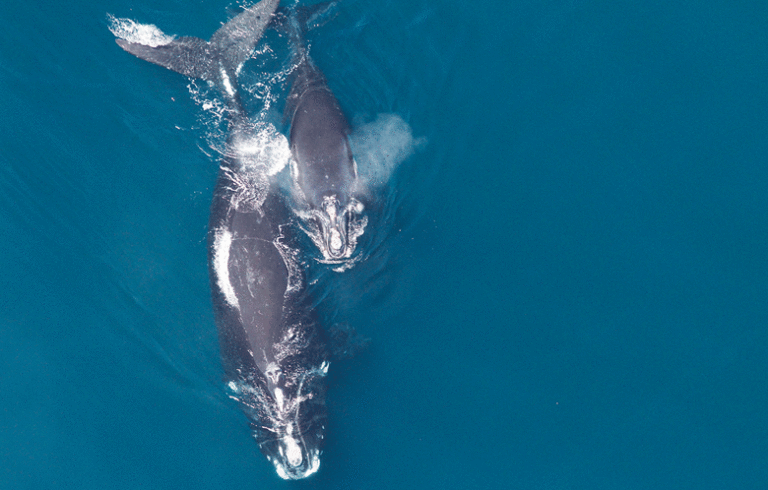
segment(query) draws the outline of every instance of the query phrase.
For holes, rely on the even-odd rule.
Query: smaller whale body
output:
[[[354,253],[358,237],[363,234],[367,221],[363,199],[364,191],[349,142],[350,126],[323,74],[310,57],[303,38],[307,15],[306,10],[288,17],[287,26],[295,48],[291,87],[286,106],[286,118],[290,118],[290,147],[292,155],[291,168],[294,185],[294,194],[301,207],[298,213],[309,227],[308,233],[327,261],[337,263],[350,258]],[[321,9],[328,9],[328,4],[322,4],[311,11],[315,13]]]
[[[119,46],[138,57],[194,78],[200,78],[214,83],[226,98],[228,105],[228,135],[211,206],[208,241],[208,264],[214,309],[227,385],[250,421],[257,443],[280,477],[287,479],[301,479],[315,473],[319,467],[327,415],[325,403],[326,377],[329,365],[328,343],[324,331],[320,326],[309,294],[296,237],[291,226],[288,206],[269,181],[269,157],[265,155],[263,142],[274,128],[262,123],[253,123],[245,112],[238,88],[237,75],[272,19],[278,6],[278,0],[263,0],[223,25],[208,41],[185,36],[154,46],[117,39]],[[338,217],[328,222],[338,227]]]

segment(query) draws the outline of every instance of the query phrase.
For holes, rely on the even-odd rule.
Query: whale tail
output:
[[[319,27],[323,26],[334,18],[338,13],[337,8],[338,0],[331,0],[308,6],[295,7],[291,9],[285,8],[280,8],[276,15],[274,25],[276,29],[287,33],[289,38],[297,50],[303,55],[305,49],[304,45],[304,37],[305,33]]]
[[[209,41],[193,37],[180,37],[166,44],[152,46],[121,39],[116,40],[117,44],[126,51],[140,58],[193,78],[199,78],[215,83],[220,90],[240,107],[240,103],[236,88],[236,77],[242,66],[250,57],[257,43],[272,19],[279,4],[279,0],[263,0],[257,4],[239,14],[216,31]]]
[[[273,24],[278,31],[287,35],[293,48],[292,61],[291,82],[292,88],[288,96],[284,114],[284,124],[294,114],[299,98],[307,89],[316,84],[321,86],[326,84],[324,75],[314,64],[309,55],[309,50],[304,38],[307,32],[324,25],[332,20],[338,13],[336,8],[339,0],[332,0],[310,6],[278,9]]]

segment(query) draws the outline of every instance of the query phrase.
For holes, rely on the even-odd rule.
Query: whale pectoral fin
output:
[[[129,42],[123,39],[116,39],[117,44],[126,51],[142,59],[156,64],[193,78],[212,79],[211,57],[209,53],[209,43],[201,39],[193,37],[181,37],[167,44],[154,47],[142,44]]]

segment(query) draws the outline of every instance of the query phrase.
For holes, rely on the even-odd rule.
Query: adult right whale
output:
[[[309,227],[308,233],[327,261],[338,263],[351,257],[355,250],[357,239],[364,231],[367,221],[363,200],[364,190],[358,175],[357,168],[349,142],[350,126],[336,98],[327,84],[326,78],[310,57],[303,38],[309,13],[328,8],[329,2],[316,8],[301,11],[288,16],[287,25],[291,40],[295,46],[294,67],[291,74],[292,82],[285,113],[291,119],[289,140],[292,156],[291,168],[295,192],[303,206],[299,213]]]
[[[269,135],[265,125],[250,121],[240,98],[237,76],[277,9],[278,0],[263,0],[224,24],[208,41],[190,37],[181,37],[161,45],[153,46],[117,39],[119,46],[140,58],[192,77],[205,79],[215,84],[227,100],[229,121],[226,150],[221,162],[211,209],[208,240],[210,283],[227,385],[249,419],[260,448],[283,479],[303,479],[318,470],[327,418],[325,399],[329,352],[327,339],[315,313],[301,262],[301,255],[290,225],[290,215],[281,193],[270,184],[263,142]]]

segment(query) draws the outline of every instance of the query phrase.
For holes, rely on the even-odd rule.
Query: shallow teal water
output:
[[[768,307],[768,83],[768,8],[759,2],[517,2],[344,1],[335,20],[311,34],[313,54],[351,118],[361,124],[381,113],[398,113],[427,144],[395,170],[381,248],[328,297],[327,315],[351,325],[373,342],[365,354],[331,367],[329,437],[320,472],[307,482],[280,481],[249,435],[245,418],[224,393],[205,262],[206,223],[217,164],[207,145],[206,114],[190,99],[184,78],[130,57],[114,44],[106,13],[155,24],[169,33],[209,37],[236,5],[222,1],[116,0],[39,6],[11,0],[0,6],[0,142],[0,393],[0,488],[296,488],[763,489],[768,481]]]

